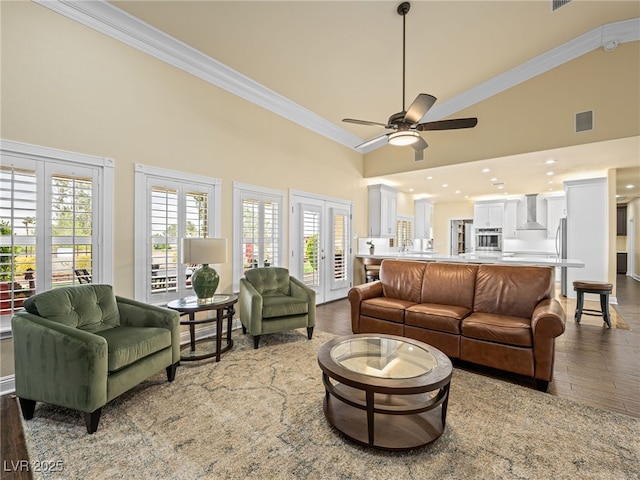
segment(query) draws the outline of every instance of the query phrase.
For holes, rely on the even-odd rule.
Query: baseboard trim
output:
[[[6,395],[15,392],[15,375],[8,375],[0,378],[0,395]]]

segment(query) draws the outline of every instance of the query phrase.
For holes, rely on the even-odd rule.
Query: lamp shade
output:
[[[415,131],[411,130],[400,130],[389,135],[389,143],[396,146],[403,146],[410,145],[416,143],[419,139],[419,133]]]
[[[186,264],[207,264],[211,263],[216,264],[227,262],[227,239],[223,238],[182,238],[181,263]]]

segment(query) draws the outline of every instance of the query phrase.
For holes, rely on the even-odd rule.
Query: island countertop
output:
[[[516,254],[480,253],[470,253],[459,255],[444,255],[436,253],[416,252],[406,252],[402,253],[396,252],[395,253],[379,254],[370,255],[366,254],[361,254],[355,255],[359,258],[396,259],[401,259],[419,261],[449,262],[472,263],[497,264],[550,266],[557,267],[584,268],[585,264],[582,260],[574,259],[562,259],[555,256],[529,255]]]

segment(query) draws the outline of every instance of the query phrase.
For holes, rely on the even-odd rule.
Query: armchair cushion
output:
[[[171,346],[171,331],[164,328],[146,327],[117,327],[108,329],[95,333],[107,340],[108,348],[108,369],[109,373],[114,372],[152,354]]]
[[[258,268],[248,270],[245,274],[246,279],[249,281],[260,295],[265,296],[276,294],[285,295],[290,295],[290,282],[288,270],[284,268],[274,267],[268,268]]]
[[[263,296],[263,305],[262,318],[268,318],[281,317],[285,316],[307,314],[308,312],[308,300],[289,296],[278,293],[279,294],[271,294]]]
[[[93,333],[112,328],[120,325],[120,318],[116,299],[110,285],[97,285],[85,284],[74,288],[54,289],[29,298],[24,303],[24,308],[28,312],[68,326],[77,328]]]

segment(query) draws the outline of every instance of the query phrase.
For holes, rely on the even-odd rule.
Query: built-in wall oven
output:
[[[476,251],[502,251],[502,228],[477,228],[475,231],[475,239],[476,237],[475,247]]]

